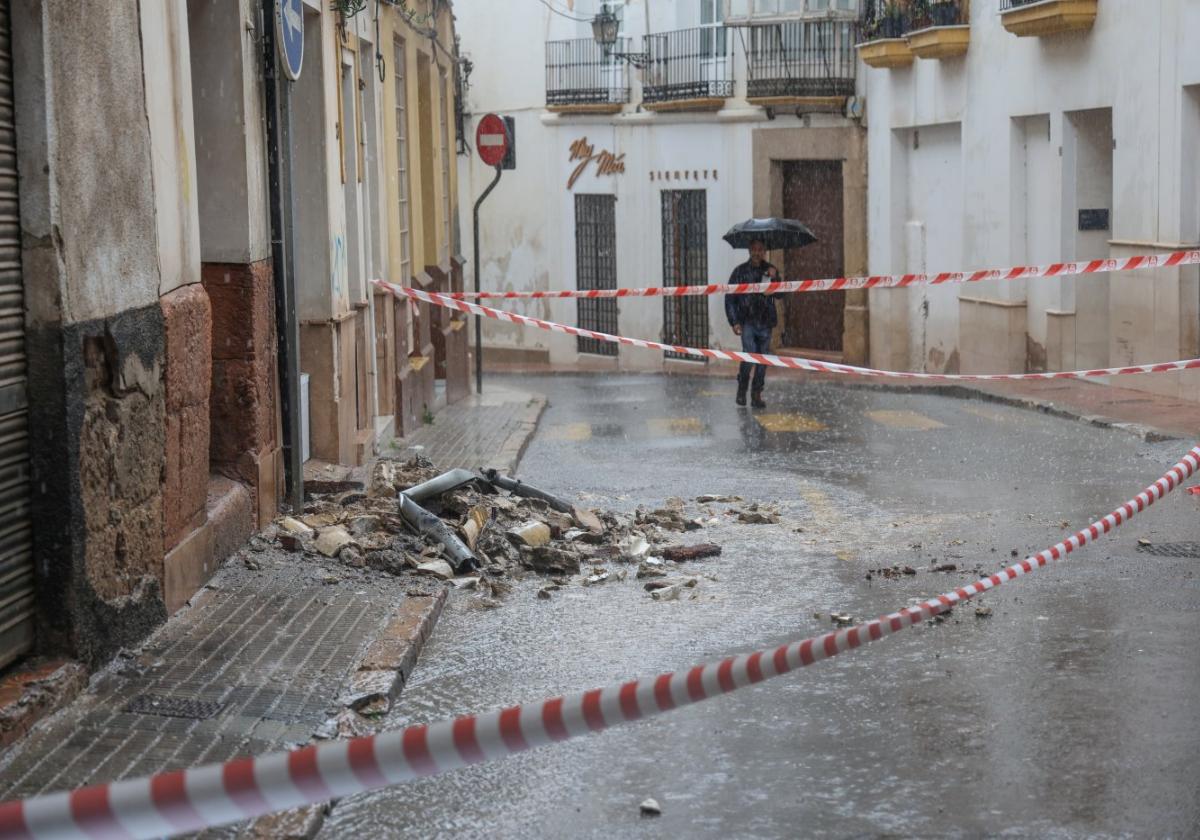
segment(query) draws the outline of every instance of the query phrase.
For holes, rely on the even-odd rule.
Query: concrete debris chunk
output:
[[[637,579],[658,578],[667,576],[667,572],[662,567],[662,561],[655,562],[655,558],[650,558],[640,563],[636,575]]]
[[[635,560],[647,555],[650,548],[649,544],[645,538],[637,534],[633,534],[624,538],[617,544],[622,556]]]
[[[466,518],[459,529],[464,541],[471,550],[475,552],[478,539],[488,521],[488,513],[485,507],[475,505],[467,514]]]
[[[696,502],[700,504],[723,503],[734,503],[743,501],[742,497],[736,496],[706,494],[697,497]]]
[[[278,524],[281,530],[289,534],[305,539],[311,539],[315,533],[313,529],[299,520],[293,517],[287,516],[278,520]]]
[[[723,552],[720,546],[708,542],[690,546],[669,546],[661,550],[663,559],[669,562],[688,562],[719,555]]]
[[[335,514],[326,512],[301,516],[301,522],[311,528],[319,530],[337,524],[339,520]]]
[[[343,547],[353,542],[349,533],[342,526],[330,526],[320,531],[315,544],[317,550],[327,557],[336,557]]]
[[[365,515],[356,517],[350,520],[348,529],[351,534],[357,537],[365,536],[379,530],[382,526],[382,521],[380,517],[375,515]]]
[[[831,613],[830,615],[831,623],[838,627],[846,627],[852,625],[854,621],[853,617],[847,613]]]
[[[674,584],[669,586],[652,591],[650,596],[657,601],[671,601],[678,600],[683,593],[684,587],[678,584]]]
[[[660,816],[662,812],[660,805],[654,798],[646,798],[640,805],[640,813],[644,816]]]
[[[524,551],[522,557],[523,562],[527,567],[544,574],[578,574],[580,570],[580,558],[571,552],[549,546],[540,546],[528,551],[527,556]]]
[[[575,505],[572,509],[572,514],[575,521],[581,528],[584,528],[593,533],[599,534],[606,530],[604,524],[594,512],[581,508]]]
[[[610,578],[610,574],[606,569],[593,574],[584,579],[583,584],[587,586],[593,585],[606,582]]]
[[[443,560],[436,560],[420,564],[417,568],[418,572],[436,577],[443,580],[451,580],[454,576],[454,571],[450,564]]]
[[[978,618],[987,618],[993,616],[993,611],[990,607],[980,606],[975,609],[975,616]]]
[[[379,459],[372,469],[369,491],[370,497],[393,498],[398,494],[395,485],[397,473],[395,462],[384,459]]]
[[[545,545],[550,542],[551,538],[550,528],[546,523],[538,521],[530,521],[508,531],[509,537],[518,544],[534,548]]]
[[[773,512],[758,510],[746,510],[738,513],[738,521],[743,524],[780,524],[780,519],[779,515]]]

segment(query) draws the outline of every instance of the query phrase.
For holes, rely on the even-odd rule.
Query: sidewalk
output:
[[[301,746],[315,739],[369,731],[375,717],[385,712],[404,684],[447,599],[445,584],[432,579],[401,578],[367,568],[353,568],[318,554],[290,552],[257,537],[231,557],[202,591],[136,650],[123,652],[106,668],[93,675],[83,695],[39,724],[0,759],[0,799],[5,800]],[[433,423],[383,454],[403,457],[412,446],[441,467],[496,466],[513,472],[546,400],[522,391],[489,387],[484,395],[444,409]],[[283,823],[261,822],[242,831],[252,836],[281,834]],[[309,825],[321,813],[310,809],[299,821]]]
[[[436,414],[432,423],[424,426],[408,437],[396,440],[391,447],[382,451],[381,455],[404,458],[418,453],[429,459],[440,469],[447,470],[459,468],[495,468],[504,473],[514,473],[547,402],[543,396],[489,382],[485,377],[482,395],[473,395]]]
[[[1142,391],[1077,380],[1035,380],[1023,382],[978,383],[962,390],[976,393],[986,398],[1088,422],[1098,426],[1117,428],[1130,432],[1149,442],[1175,439],[1200,440],[1200,404],[1172,397],[1161,396]]]

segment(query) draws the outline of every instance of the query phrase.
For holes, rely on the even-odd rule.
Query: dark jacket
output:
[[[740,325],[773,328],[777,325],[777,312],[773,297],[758,293],[751,294],[726,294],[724,302],[727,318],[731,326]],[[730,285],[750,283],[768,282],[767,273],[773,266],[765,261],[757,268],[748,261],[734,269],[729,280]]]

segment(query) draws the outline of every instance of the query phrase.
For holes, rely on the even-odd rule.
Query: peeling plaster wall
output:
[[[71,0],[12,0],[13,42],[24,271],[28,294],[27,331],[34,556],[39,608],[39,649],[101,663],[120,646],[135,643],[166,616],[162,595],[166,413],[164,384],[165,354],[161,290],[199,279],[193,170],[188,170],[191,142],[182,129],[191,121],[186,70],[186,35],[181,2],[152,4],[120,0],[91,4],[85,16]],[[161,40],[144,55],[146,36]]]

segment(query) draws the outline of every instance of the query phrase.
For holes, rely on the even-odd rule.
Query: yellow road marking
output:
[[[800,414],[759,414],[754,416],[757,422],[768,432],[790,433],[823,431],[827,429],[825,425],[813,418]]]
[[[1011,422],[1011,418],[996,409],[980,405],[966,404],[959,407],[965,412],[975,416],[997,422]]]
[[[578,442],[589,440],[592,436],[592,429],[590,423],[577,423],[565,424],[550,426],[547,430],[547,437],[552,440]]]
[[[835,552],[836,558],[841,561],[848,562],[854,560],[856,555],[852,552],[847,550],[839,550]]]
[[[924,431],[945,428],[944,424],[916,412],[907,410],[874,410],[865,412],[867,416],[879,424],[896,429],[914,431]]]
[[[648,420],[647,424],[652,434],[659,435],[669,435],[688,436],[701,435],[704,431],[704,424],[697,418],[653,418]]]
[[[840,513],[824,492],[810,488],[802,488],[799,493],[809,508],[815,520],[823,520],[829,523],[834,523],[841,519]]]

